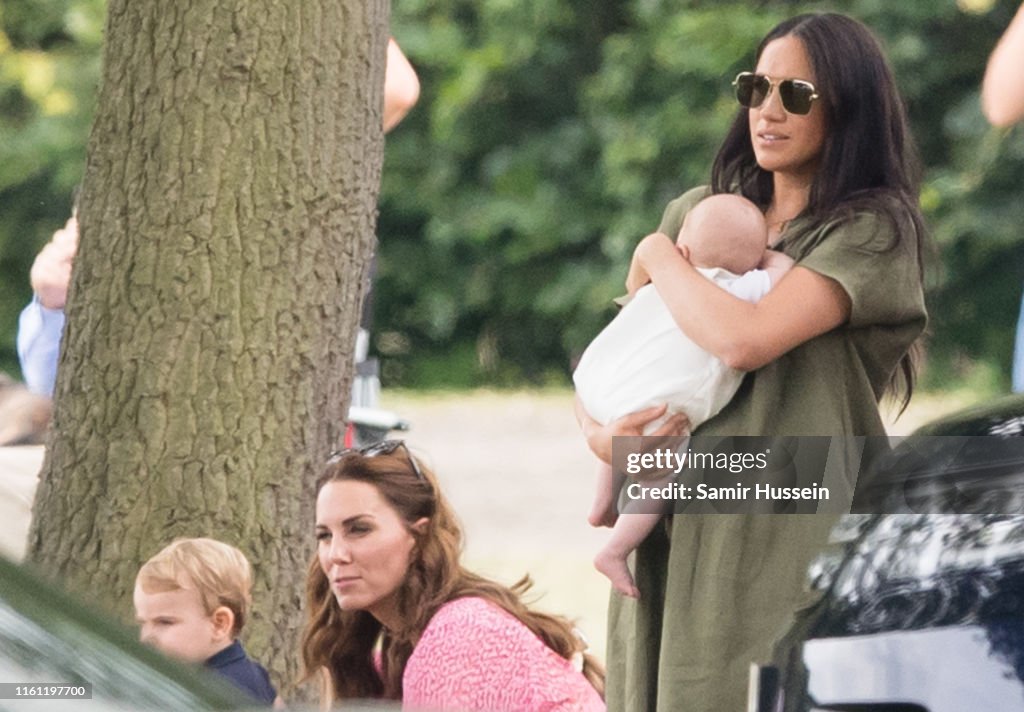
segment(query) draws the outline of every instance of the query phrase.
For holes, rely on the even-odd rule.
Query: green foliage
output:
[[[380,220],[381,256],[376,327],[387,381],[411,385],[477,384],[550,380],[552,372],[567,378],[572,360],[610,317],[609,299],[620,292],[634,243],[656,227],[666,202],[688,188],[708,181],[711,159],[736,109],[728,86],[733,74],[751,65],[755,44],[774,23],[797,12],[835,9],[821,2],[662,2],[658,0],[613,1],[596,5],[575,0],[455,2],[451,0],[420,0],[396,5],[392,30],[422,75],[422,102],[388,140]],[[915,0],[899,3],[857,0],[837,8],[863,20],[881,36],[905,95],[926,169],[922,201],[939,250],[931,271],[932,337],[929,356],[935,383],[963,372],[962,364],[982,359],[1007,374],[1016,306],[1024,276],[1024,241],[1016,227],[1024,223],[1024,143],[1019,129],[1004,137],[987,126],[978,108],[978,90],[986,58],[1018,5],[1015,0]]]
[[[938,248],[930,273],[930,379],[939,385],[963,377],[978,360],[1006,379],[1024,269],[1024,130],[998,131],[987,127],[978,107],[978,90],[987,56],[1019,5],[1018,0],[852,0],[845,2],[650,0],[408,0],[394,4],[392,31],[418,70],[422,86],[421,102],[387,140],[380,220],[380,267],[377,281],[374,349],[383,357],[385,384],[423,386],[566,382],[573,359],[611,316],[610,299],[621,291],[633,245],[657,226],[664,204],[684,190],[708,180],[711,160],[736,109],[728,84],[735,73],[750,67],[757,42],[776,22],[800,11],[838,9],[866,21],[882,38],[904,93],[926,170],[921,201]],[[69,193],[80,174],[97,73],[103,9],[102,0],[4,0],[0,6],[0,247],[0,367],[11,370],[15,315],[29,295],[26,273],[35,252],[66,216]]]
[[[0,370],[18,373],[14,345],[18,312],[31,296],[27,274],[35,253],[64,222],[69,214],[72,190],[81,177],[99,73],[99,54],[105,5],[99,0],[4,0],[0,6],[0,206],[0,357]]]
[[[656,226],[664,204],[686,186],[703,182],[714,146],[736,108],[721,91],[738,59],[762,33],[763,25],[738,4],[715,10],[669,11],[649,3],[612,2],[598,6],[574,0],[535,2],[483,2],[470,7],[437,1],[398,6],[393,31],[420,71],[424,91],[419,106],[388,140],[381,213],[381,268],[377,284],[379,347],[385,358],[385,374],[411,384],[542,382],[568,375],[571,360],[610,316],[610,299],[620,292],[633,243]],[[448,364],[432,370],[408,368],[415,361]],[[715,28],[730,26],[726,42]]]
[[[918,3],[886,4],[878,14],[893,61],[903,89],[926,170],[921,201],[936,244],[938,259],[933,260],[930,283],[931,335],[926,383],[942,387],[970,377],[978,362],[999,376],[1001,389],[1008,388],[1014,333],[1024,280],[1024,200],[1024,140],[1020,128],[1008,132],[989,127],[980,110],[979,89],[988,55],[1019,5],[1014,2],[997,2],[989,12],[962,12],[959,6],[985,8],[986,3],[944,2],[925,13]]]

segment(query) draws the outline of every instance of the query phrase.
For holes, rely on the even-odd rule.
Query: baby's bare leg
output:
[[[596,556],[594,560],[595,567],[610,580],[614,590],[628,597],[639,598],[640,593],[636,586],[627,564],[627,557],[647,536],[656,525],[662,515],[658,512],[645,512],[643,513],[626,513],[618,519],[609,540]]]
[[[597,488],[588,521],[592,527],[612,527],[618,518],[617,503],[617,495],[623,478],[620,476],[616,477],[612,466],[600,460],[596,471],[597,481]]]
[[[667,500],[655,501],[628,501],[614,526],[611,537],[594,559],[595,567],[610,579],[614,589],[625,596],[640,598],[640,593],[628,568],[627,559],[630,553],[636,549],[651,532],[662,516],[669,508]],[[671,477],[662,477],[655,480],[648,480],[643,483],[649,487],[657,487],[670,483]]]

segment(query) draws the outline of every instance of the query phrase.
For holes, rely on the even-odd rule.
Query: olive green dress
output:
[[[798,610],[815,602],[805,586],[807,565],[826,541],[834,515],[772,515],[680,514],[666,519],[636,552],[636,580],[642,595],[638,602],[613,595],[610,608],[607,703],[611,712],[742,712],[745,708],[749,663],[772,662],[772,649]],[[872,213],[857,213],[850,219],[814,226],[807,221],[793,221],[777,246],[803,266],[837,281],[850,296],[852,307],[849,323],[803,344],[746,377],[739,391],[723,411],[696,431],[701,435],[882,435],[884,431],[877,404],[898,362],[925,328],[926,316],[912,221],[901,224]],[[686,213],[708,190],[700,187],[669,203],[659,230],[676,236]],[[897,240],[897,229],[910,231],[909,239]]]

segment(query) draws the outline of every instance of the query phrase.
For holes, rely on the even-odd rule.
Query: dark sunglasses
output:
[[[346,456],[356,454],[369,458],[380,455],[390,455],[401,449],[409,462],[417,479],[426,483],[426,479],[404,441],[397,439],[379,441],[363,448],[347,448],[331,452],[328,456],[326,464],[331,465],[338,463]]]
[[[740,105],[748,109],[760,107],[770,94],[773,87],[777,87],[784,109],[790,114],[805,115],[811,111],[813,101],[820,97],[812,83],[797,79],[774,80],[765,75],[748,72],[741,72],[732,83],[736,90],[736,97]]]

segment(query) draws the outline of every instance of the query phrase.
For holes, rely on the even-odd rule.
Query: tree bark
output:
[[[28,557],[70,588],[103,599],[128,618],[135,574],[140,564],[177,536],[210,536],[240,546],[255,567],[254,614],[242,638],[279,685],[295,678],[305,570],[312,552],[313,484],[326,453],[339,442],[348,395],[363,276],[372,248],[382,151],[382,96],[388,6],[385,0],[192,0],[110,0],[108,11],[103,76],[82,191],[80,247],[70,292],[51,436],[34,510]]]

